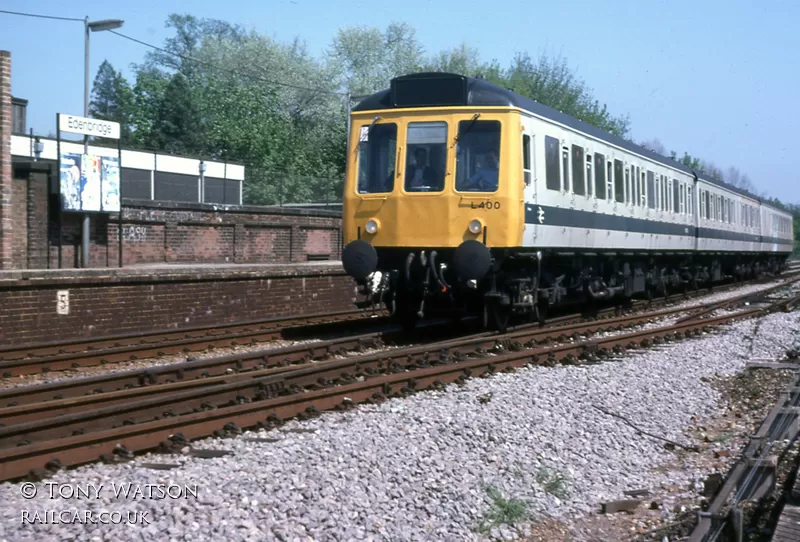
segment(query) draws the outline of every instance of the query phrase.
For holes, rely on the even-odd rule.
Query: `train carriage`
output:
[[[730,276],[745,278],[767,271],[779,272],[792,248],[791,216],[742,191],[711,180],[674,161],[486,81],[453,74],[427,73],[394,78],[390,88],[366,98],[352,110],[343,211],[345,246],[342,257],[345,270],[364,287],[365,303],[384,303],[405,326],[412,326],[419,317],[440,311],[479,311],[488,327],[503,329],[514,311],[542,321],[549,306],[570,301],[582,302],[699,287]]]

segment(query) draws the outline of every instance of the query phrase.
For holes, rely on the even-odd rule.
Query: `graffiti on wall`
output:
[[[123,226],[123,241],[136,243],[145,242],[147,239],[147,234],[148,226]]]

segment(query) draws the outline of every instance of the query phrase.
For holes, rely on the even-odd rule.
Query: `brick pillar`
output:
[[[12,189],[11,142],[12,120],[11,89],[11,56],[9,51],[0,51],[0,270],[12,268],[12,211],[11,207]]]

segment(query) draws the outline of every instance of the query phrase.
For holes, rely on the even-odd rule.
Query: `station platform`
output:
[[[325,312],[353,310],[356,297],[356,284],[344,271],[339,260],[283,264],[145,264],[114,268],[16,270],[0,271],[0,346],[20,346],[42,342],[95,337],[129,333],[151,332]]]
[[[119,282],[156,279],[165,281],[182,280],[192,277],[198,280],[215,280],[229,278],[283,277],[305,275],[345,275],[341,262],[325,260],[294,263],[243,264],[227,263],[160,263],[138,264],[120,267],[42,269],[32,269],[0,271],[0,287],[21,283],[35,284],[56,283]]]

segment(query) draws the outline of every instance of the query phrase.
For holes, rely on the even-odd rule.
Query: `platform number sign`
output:
[[[57,314],[62,315],[69,315],[69,290],[59,290],[57,293]]]

